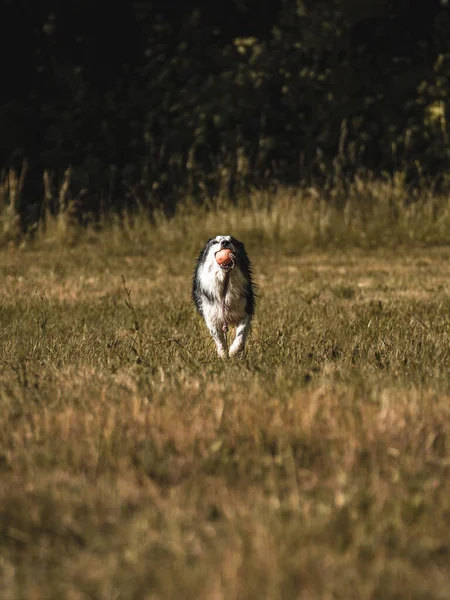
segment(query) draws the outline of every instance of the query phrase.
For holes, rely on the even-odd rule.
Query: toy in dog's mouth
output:
[[[217,263],[223,270],[228,271],[234,268],[235,264],[235,256],[229,248],[227,248],[216,252],[215,257]]]

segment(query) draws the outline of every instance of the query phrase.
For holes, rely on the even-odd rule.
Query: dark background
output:
[[[0,38],[2,62],[0,94],[0,164],[4,173],[11,167],[18,169],[26,157],[28,170],[21,208],[41,200],[43,170],[52,174],[56,188],[69,164],[72,168],[71,193],[81,199],[80,211],[94,213],[139,205],[146,207],[163,206],[168,213],[186,193],[200,200],[221,192],[233,197],[252,186],[262,187],[276,183],[302,185],[322,181],[338,173],[349,177],[366,169],[380,176],[401,169],[412,186],[427,177],[435,185],[446,185],[450,152],[447,121],[450,85],[450,8],[440,0],[229,0],[225,2],[182,0],[139,2],[1,0]]]

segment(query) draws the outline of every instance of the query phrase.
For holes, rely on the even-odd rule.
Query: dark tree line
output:
[[[76,196],[84,189],[83,212],[141,204],[148,206],[163,205],[169,211],[187,192],[200,199],[223,191],[232,196],[251,185],[264,186],[275,180],[292,185],[324,177],[338,156],[340,169],[350,176],[358,169],[369,169],[379,174],[402,168],[411,180],[426,176],[442,182],[449,169],[450,9],[443,0],[232,0],[225,1],[157,0],[150,2],[66,0],[62,1],[1,0],[0,39],[3,68],[0,102],[1,164],[4,170],[28,160],[29,174],[23,200],[25,205],[42,196],[42,173],[51,171],[55,187],[68,165],[72,167],[71,186]]]

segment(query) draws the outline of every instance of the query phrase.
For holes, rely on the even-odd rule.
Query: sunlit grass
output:
[[[449,373],[450,277],[446,199],[430,197],[392,213],[392,187],[374,187],[378,200],[371,208],[358,204],[352,190],[346,208],[324,202],[311,191],[256,194],[238,206],[220,204],[201,209],[186,205],[170,220],[157,215],[152,223],[142,215],[105,221],[100,231],[76,228],[69,220],[62,230],[48,217],[46,228],[5,245],[0,257],[0,590],[9,599],[275,598],[382,598],[447,598],[450,584],[448,528],[450,511],[450,377]],[[244,241],[254,264],[259,299],[252,335],[244,359],[224,363],[216,358],[213,342],[190,303],[190,278],[196,254],[207,238],[220,233],[232,233]]]

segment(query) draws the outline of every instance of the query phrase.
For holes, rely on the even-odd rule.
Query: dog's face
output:
[[[209,240],[206,245],[203,256],[203,260],[209,265],[213,266],[214,264],[219,269],[226,271],[231,269],[233,265],[218,265],[215,259],[215,255],[220,251],[224,249],[230,249],[233,255],[237,256],[241,243],[231,236],[226,236],[220,235]]]

